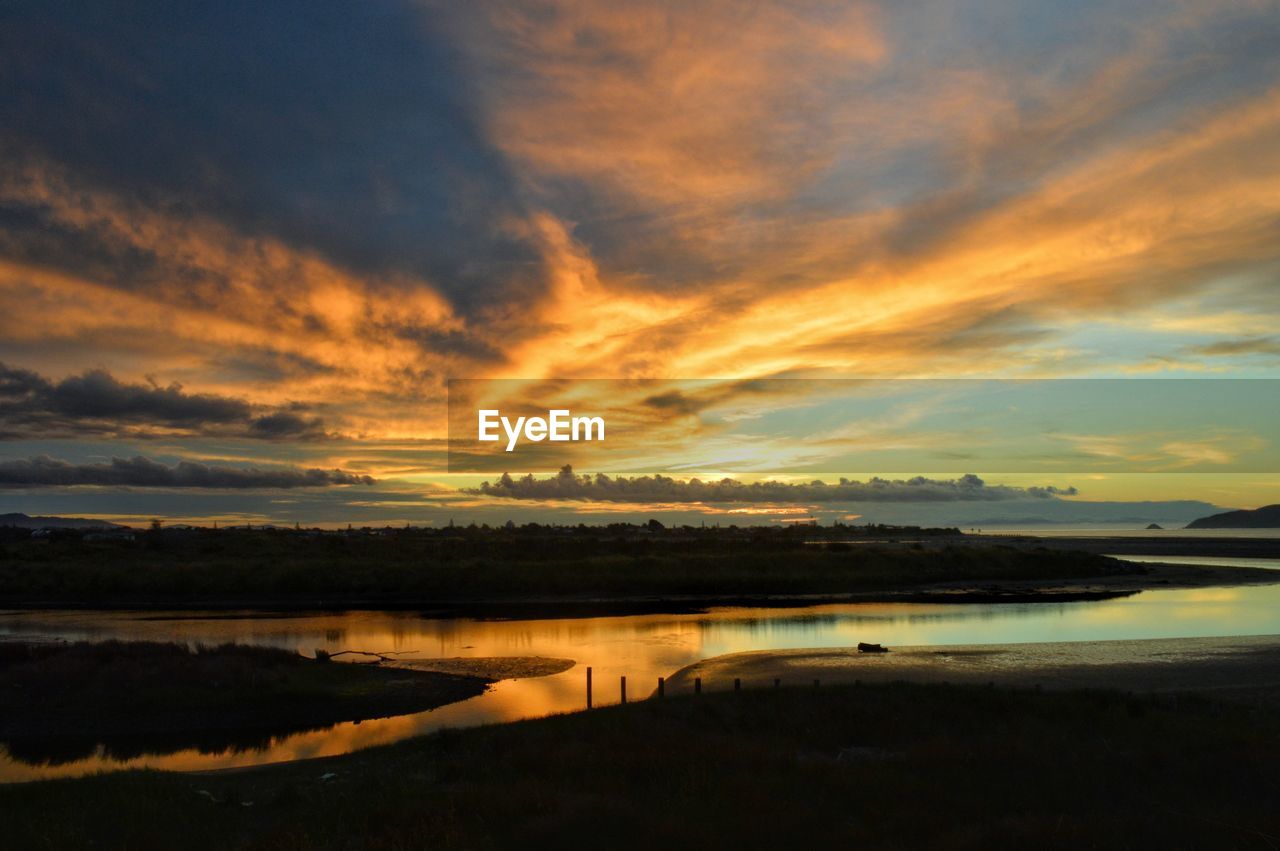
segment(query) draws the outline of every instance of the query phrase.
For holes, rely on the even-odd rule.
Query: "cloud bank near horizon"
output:
[[[611,477],[605,474],[579,475],[566,465],[557,475],[539,479],[530,474],[518,479],[505,474],[494,483],[486,482],[466,492],[484,496],[518,500],[569,500],[636,503],[758,503],[765,504],[846,502],[850,503],[992,501],[1043,499],[1077,495],[1077,489],[1048,486],[1019,487],[1003,485],[988,485],[980,477],[970,474],[947,480],[918,477],[902,480],[875,478],[859,481],[842,478],[832,485],[817,479],[807,483],[768,481],[746,483],[730,478],[705,482],[696,478],[681,480],[665,476]]]
[[[270,489],[314,488],[347,485],[373,485],[377,481],[369,476],[338,470],[284,468],[267,469],[254,467],[242,468],[183,461],[171,466],[140,456],[129,458],[112,458],[109,463],[76,464],[47,456],[41,456],[29,459],[0,461],[0,488],[101,486],[135,488]]]

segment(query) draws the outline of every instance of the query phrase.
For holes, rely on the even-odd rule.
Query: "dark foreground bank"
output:
[[[177,644],[115,641],[99,643],[51,644],[0,644],[0,740],[15,757],[37,762],[58,763],[87,756],[101,745],[113,756],[128,757],[158,749],[190,747],[213,749],[251,745],[262,738],[339,723],[419,712],[478,695],[496,678],[421,670],[403,670],[312,659],[279,649],[233,645],[192,648]]]
[[[142,772],[0,787],[11,848],[284,848],[567,847],[795,847],[818,842],[877,848],[1273,847],[1280,834],[1280,779],[1273,770],[1280,756],[1280,720],[1269,711],[1202,697],[1128,696],[1118,692],[1037,692],[961,686],[890,684],[709,693],[499,726],[444,733],[336,758],[203,776]]]

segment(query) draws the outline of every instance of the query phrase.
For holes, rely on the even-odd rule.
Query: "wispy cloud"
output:
[[[1193,467],[1201,468],[1230,465],[1237,462],[1243,455],[1267,447],[1269,442],[1258,435],[1240,431],[1216,431],[1196,437],[1178,436],[1160,432],[1111,434],[1058,434],[1054,438],[1068,443],[1078,452],[1089,458],[1112,462],[1127,468],[1152,471],[1177,470]]]
[[[1280,339],[1273,336],[1252,336],[1243,338],[1222,340],[1200,345],[1192,346],[1188,348],[1189,353],[1212,357],[1247,355],[1280,356]]]

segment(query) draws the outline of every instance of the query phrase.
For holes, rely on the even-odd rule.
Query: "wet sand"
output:
[[[886,682],[901,681],[1035,687],[1050,689],[1112,689],[1137,692],[1212,692],[1219,697],[1280,705],[1280,635],[1257,636],[1019,644],[895,647],[887,653],[861,653],[855,648],[828,648],[746,652],[710,658],[681,669],[667,681],[668,693],[677,694],[693,690],[694,677],[701,678],[704,690],[732,689],[735,677],[742,680],[744,687],[771,687],[776,677],[783,685],[811,687],[815,678],[823,683]]]

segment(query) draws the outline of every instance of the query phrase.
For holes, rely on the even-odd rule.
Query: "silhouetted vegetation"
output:
[[[681,847],[1038,848],[1269,847],[1280,833],[1279,722],[1275,715],[1200,698],[1133,697],[1111,692],[1044,693],[902,684],[881,686],[763,689],[674,698],[508,725],[442,733],[336,758],[206,777],[141,772],[0,788],[0,808],[9,813],[5,840],[16,848],[184,848],[324,849],[530,847]]]
[[[725,529],[665,528],[647,526],[397,529],[355,531],[162,529],[148,531],[141,541],[86,540],[78,535],[43,541],[11,541],[0,546],[0,604],[83,603],[102,605],[154,602],[215,604],[219,601],[396,604],[562,597],[688,596],[741,597],[839,593],[957,580],[1079,578],[1142,572],[1142,568],[1090,554],[975,544],[949,530],[886,529],[882,527],[812,527]]]
[[[259,745],[271,735],[329,725],[338,722],[422,711],[481,693],[488,681],[478,677],[379,668],[371,665],[325,664],[284,650],[230,644],[191,648],[178,644],[114,641],[99,643],[53,644],[0,644],[0,738],[14,756],[32,762],[64,762],[89,755],[101,743],[109,755],[123,758],[190,747],[212,750]]]

